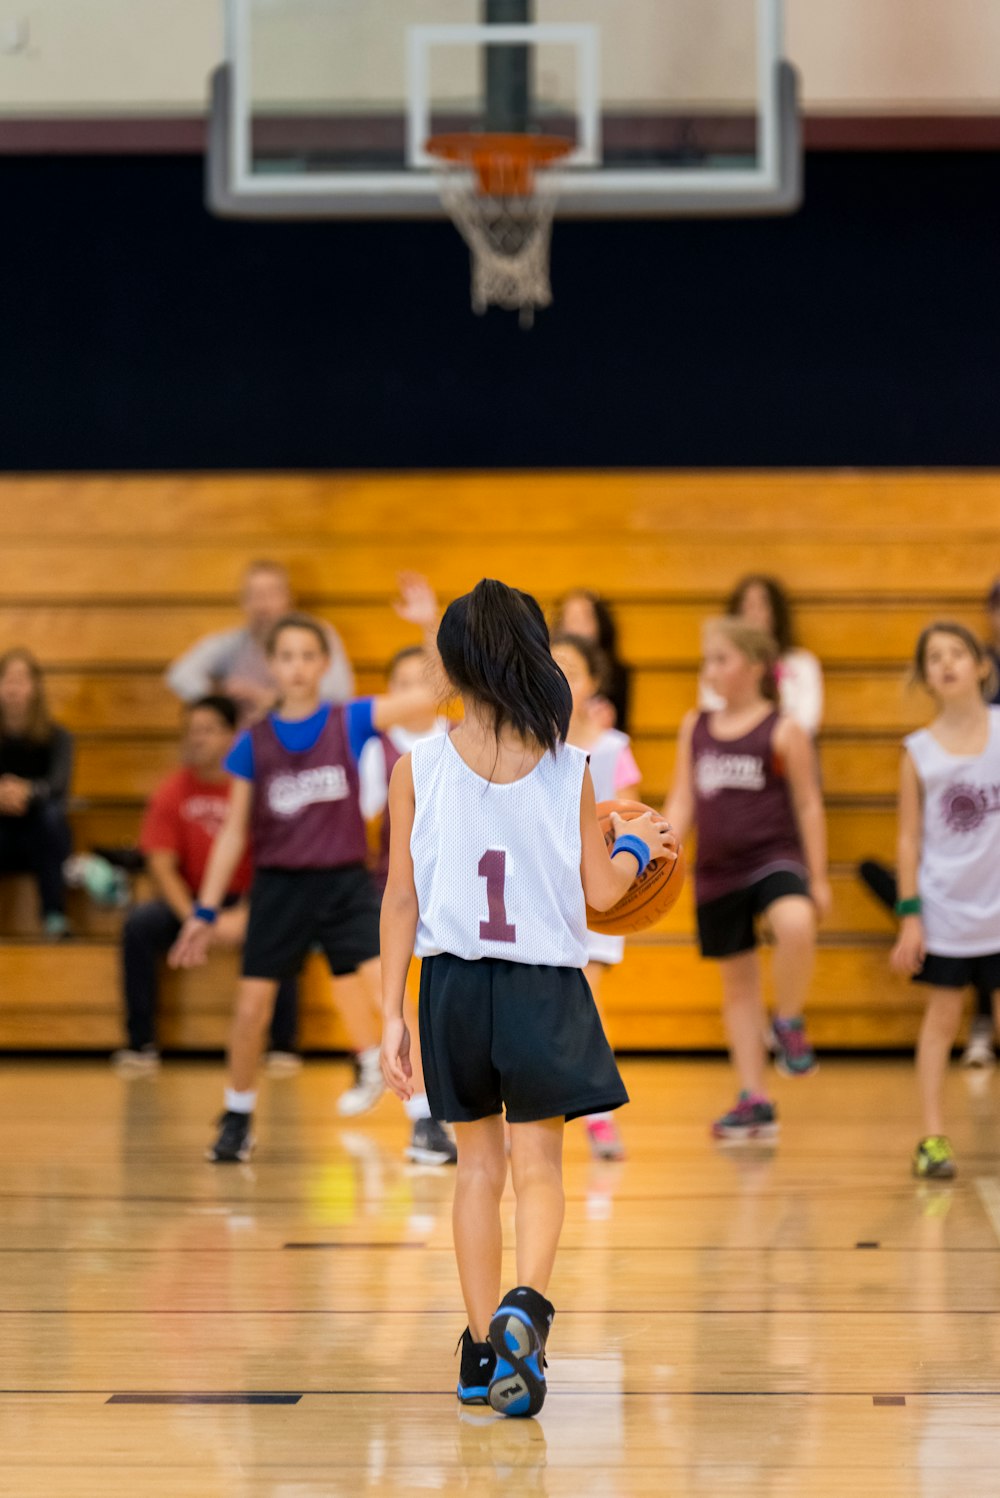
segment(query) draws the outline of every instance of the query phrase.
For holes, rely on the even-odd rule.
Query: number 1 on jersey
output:
[[[506,851],[490,850],[483,855],[478,865],[478,875],[486,879],[489,920],[480,922],[480,940],[515,943],[516,938],[516,927],[508,922],[505,904]]]

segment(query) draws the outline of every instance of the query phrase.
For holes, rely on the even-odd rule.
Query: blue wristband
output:
[[[193,913],[196,918],[205,923],[210,925],[215,923],[218,913],[216,909],[196,904]]]
[[[625,834],[616,838],[611,855],[612,859],[621,852],[627,852],[633,855],[638,861],[637,877],[643,873],[651,861],[651,851],[649,845],[637,836],[632,834]]]

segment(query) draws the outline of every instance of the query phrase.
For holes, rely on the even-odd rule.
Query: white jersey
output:
[[[602,733],[588,751],[596,802],[617,799],[616,771],[623,752],[630,744],[629,736],[619,730],[611,728]],[[608,965],[618,965],[623,961],[625,949],[625,937],[587,931],[588,960]]]
[[[919,885],[927,951],[940,956],[982,956],[1000,951],[1000,707],[990,707],[988,744],[980,755],[957,755],[946,751],[926,728],[903,740],[919,776],[923,791],[923,821]]]
[[[419,911],[415,950],[418,957],[449,953],[469,961],[492,958],[534,965],[583,968],[587,962],[585,901],[581,879],[580,808],[586,753],[562,744],[555,754],[546,753],[529,774],[510,784],[490,783],[467,766],[447,734],[415,744],[411,756],[416,812],[410,843]]]

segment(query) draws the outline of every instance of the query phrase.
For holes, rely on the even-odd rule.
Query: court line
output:
[[[898,1386],[891,1394],[875,1395],[871,1389],[834,1390],[793,1388],[770,1390],[750,1390],[662,1388],[643,1390],[608,1388],[548,1389],[547,1399],[616,1398],[640,1399],[685,1398],[771,1399],[782,1398],[808,1399],[889,1398],[923,1399],[930,1398],[1000,1399],[1000,1388],[987,1390],[961,1389],[912,1389],[900,1396]],[[455,1397],[453,1384],[437,1389],[303,1389],[296,1391],[249,1391],[254,1394],[297,1399],[370,1397],[392,1400],[402,1397],[431,1398]],[[154,1399],[166,1401],[177,1391],[144,1391],[139,1395],[122,1396],[120,1391],[103,1388],[81,1389],[15,1389],[0,1389],[0,1398],[11,1397],[65,1398],[107,1396],[106,1401],[110,1404],[112,1396],[119,1395],[117,1402],[137,1403]],[[206,1391],[204,1398],[218,1400],[220,1395]],[[247,1394],[232,1394],[233,1399],[248,1398]],[[179,1396],[187,1400],[197,1396],[190,1394]]]
[[[774,1254],[819,1254],[858,1253],[855,1244],[822,1246],[785,1244],[779,1245],[728,1245],[716,1242],[707,1244],[675,1245],[658,1244],[560,1245],[560,1257],[576,1253],[630,1254],[645,1253],[720,1253],[769,1255]],[[100,1254],[203,1254],[254,1255],[285,1252],[285,1245],[280,1244],[269,1247],[233,1246],[101,1246]],[[881,1244],[879,1254],[932,1254],[938,1257],[967,1254],[996,1254],[997,1250],[991,1246],[946,1246],[934,1247]],[[82,1244],[57,1247],[40,1246],[0,1247],[0,1256],[14,1254],[69,1254],[94,1255],[93,1245]],[[422,1243],[415,1245],[400,1243],[357,1244],[346,1242],[335,1246],[342,1249],[393,1248],[421,1247],[425,1252],[454,1254],[452,1245]]]
[[[464,1317],[464,1308],[424,1308],[417,1310],[396,1309],[278,1308],[263,1306],[230,1307],[224,1310],[201,1308],[30,1308],[0,1308],[0,1316],[196,1316],[200,1318],[236,1316],[297,1316],[412,1317],[435,1316]],[[626,1316],[689,1316],[696,1317],[801,1315],[801,1307],[689,1307],[559,1309],[560,1320],[575,1316],[621,1317]],[[1000,1316],[1000,1309],[962,1308],[919,1308],[902,1305],[897,1307],[831,1308],[810,1307],[809,1316],[856,1316],[869,1318],[890,1316],[921,1317],[946,1316]]]
[[[110,1404],[145,1405],[278,1405],[285,1406],[298,1404],[302,1397],[301,1393],[252,1393],[240,1394],[228,1393],[124,1394],[118,1393],[110,1396],[106,1402]]]

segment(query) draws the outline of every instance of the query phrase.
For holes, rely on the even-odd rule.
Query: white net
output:
[[[469,248],[471,263],[471,299],[473,310],[482,315],[490,305],[518,311],[522,327],[531,327],[535,311],[551,305],[550,248],[556,193],[547,171],[536,172],[530,194],[495,196],[484,190],[476,171],[465,163],[438,162],[438,174],[441,199]]]

